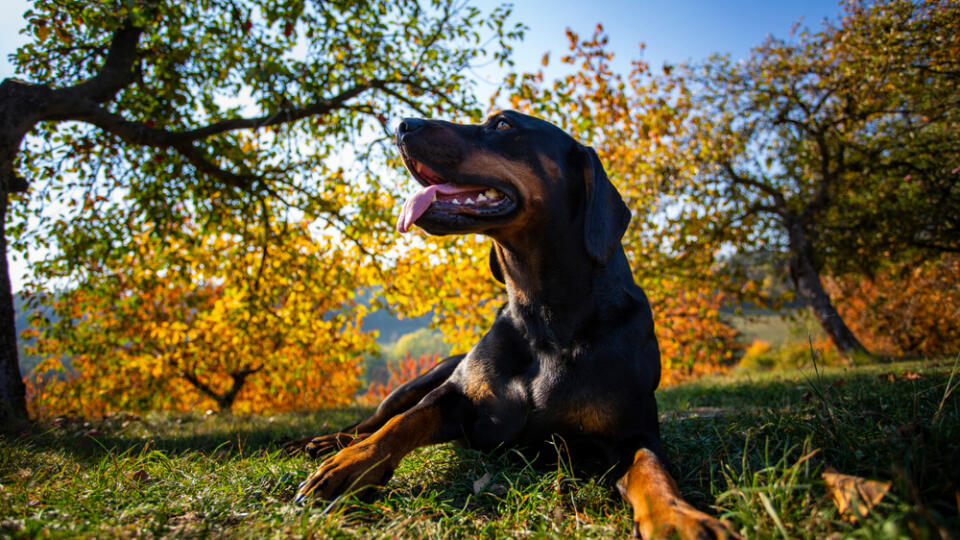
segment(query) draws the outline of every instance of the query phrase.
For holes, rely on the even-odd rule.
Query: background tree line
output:
[[[47,359],[31,383],[32,408],[38,413],[89,413],[128,408],[189,408],[203,402],[246,411],[312,407],[349,400],[358,386],[359,359],[372,348],[374,336],[362,324],[370,309],[388,309],[412,318],[429,313],[454,350],[466,350],[487,325],[503,295],[486,270],[487,244],[481,237],[396,237],[391,228],[406,183],[389,143],[388,118],[410,114],[474,121],[483,114],[464,70],[486,56],[510,68],[510,51],[523,34],[504,7],[488,13],[452,2],[251,3],[57,2],[40,0],[27,16],[31,41],[14,56],[21,77],[0,83],[0,157],[3,245],[29,258],[33,277],[25,288],[31,302],[50,301],[57,316],[35,322],[36,351]],[[511,73],[493,101],[549,118],[597,149],[635,216],[624,243],[636,277],[653,301],[669,379],[714,370],[736,355],[735,331],[720,317],[723,306],[744,303],[775,308],[796,298],[812,310],[838,349],[847,353],[932,354],[958,350],[957,317],[937,317],[957,309],[960,188],[958,105],[960,7],[955,1],[889,1],[845,3],[840,18],[816,31],[798,28],[788,39],[769,38],[741,63],[717,56],[692,65],[652,67],[637,59],[630,74],[613,72],[602,27],[586,39],[569,32],[568,74],[549,81],[540,73]],[[0,401],[6,421],[26,418],[25,389],[18,369],[8,269],[0,270]],[[791,285],[787,289],[766,287],[752,260],[759,260]],[[923,298],[924,314],[903,305],[910,298]],[[74,360],[66,374],[54,376],[64,355]],[[369,308],[357,294],[381,291]],[[896,324],[909,312],[911,325]]]

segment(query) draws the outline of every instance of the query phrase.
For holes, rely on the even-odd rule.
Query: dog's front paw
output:
[[[296,495],[295,502],[299,503],[311,496],[321,500],[331,500],[342,494],[350,492],[361,492],[371,487],[385,484],[392,475],[393,469],[389,454],[378,452],[373,445],[360,443],[343,449],[323,462],[318,469],[301,484]]]
[[[366,434],[333,433],[327,435],[319,436],[312,439],[304,446],[304,450],[310,457],[315,459],[321,456],[331,452],[339,451],[359,442],[369,435]]]
[[[339,432],[319,436],[309,437],[293,440],[283,444],[282,448],[290,456],[302,453],[306,454],[311,458],[316,459],[328,453],[341,450],[366,438],[370,434],[356,434],[350,433]]]
[[[715,518],[694,508],[684,501],[680,500],[673,502],[667,511],[662,512],[644,519],[639,516],[634,516],[633,527],[633,536],[647,540],[666,538],[675,538],[695,540],[707,539],[726,540],[743,539],[740,535],[732,530],[732,526],[729,522]]]

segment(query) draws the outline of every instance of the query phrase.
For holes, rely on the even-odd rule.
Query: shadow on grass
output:
[[[30,446],[39,450],[51,450],[68,453],[80,461],[97,461],[107,454],[121,454],[140,451],[146,447],[173,456],[191,452],[198,452],[224,458],[279,451],[282,443],[294,438],[325,433],[338,429],[370,413],[369,408],[357,407],[344,408],[268,416],[207,414],[203,415],[189,414],[177,415],[157,413],[143,417],[129,414],[118,414],[95,420],[65,417],[35,424],[33,430],[8,439],[9,444]]]

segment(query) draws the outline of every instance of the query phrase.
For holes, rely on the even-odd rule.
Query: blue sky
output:
[[[514,19],[524,22],[529,28],[525,39],[515,52],[516,67],[522,71],[534,71],[540,67],[540,59],[545,51],[552,51],[551,59],[556,59],[568,49],[564,30],[569,27],[582,36],[590,36],[597,22],[602,23],[610,39],[610,49],[617,54],[613,66],[627,72],[630,61],[639,58],[656,68],[667,62],[674,64],[686,61],[704,59],[714,52],[729,53],[736,58],[747,56],[751,48],[759,44],[769,35],[786,38],[793,24],[799,20],[812,29],[818,28],[825,17],[835,19],[840,10],[839,0],[553,0],[519,0],[514,3]],[[479,0],[472,3],[488,10],[502,2],[494,0]],[[638,45],[643,42],[647,48],[641,53]]]
[[[628,71],[630,61],[639,57],[656,69],[665,62],[674,63],[702,59],[715,52],[729,53],[736,58],[747,56],[751,47],[759,44],[769,35],[785,37],[798,19],[811,28],[817,28],[826,16],[834,20],[840,9],[838,0],[593,0],[519,0],[514,3],[513,20],[525,23],[528,27],[526,38],[515,50],[516,70],[535,71],[540,68],[540,58],[549,50],[555,60],[568,49],[564,30],[569,27],[583,36],[589,36],[598,22],[603,24],[610,38],[610,49],[617,54],[613,68]],[[29,7],[27,0],[4,0],[4,17],[0,19],[0,81],[14,73],[6,57],[24,41],[19,31],[25,24],[22,15]],[[478,96],[484,104],[504,74],[494,67],[487,67],[478,74],[489,81],[477,84]],[[15,290],[19,289],[23,269],[21,261],[11,261],[11,276]],[[502,2],[494,0],[473,0],[474,4],[487,11]],[[641,41],[647,46],[641,55],[639,47]]]

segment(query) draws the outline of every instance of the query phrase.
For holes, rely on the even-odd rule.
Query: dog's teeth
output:
[[[468,197],[465,202],[467,204],[474,204],[474,200],[473,199]]]
[[[477,202],[481,202],[487,200],[488,198],[484,193],[480,193],[477,197]]]
[[[434,191],[433,197],[431,201],[431,202],[435,202],[437,201],[437,197],[435,192]]]
[[[497,198],[499,196],[499,192],[491,188],[492,189],[488,189],[485,193],[488,198],[493,199]]]
[[[453,200],[452,198],[452,203],[455,204],[461,204],[461,201],[458,199],[454,198]]]

